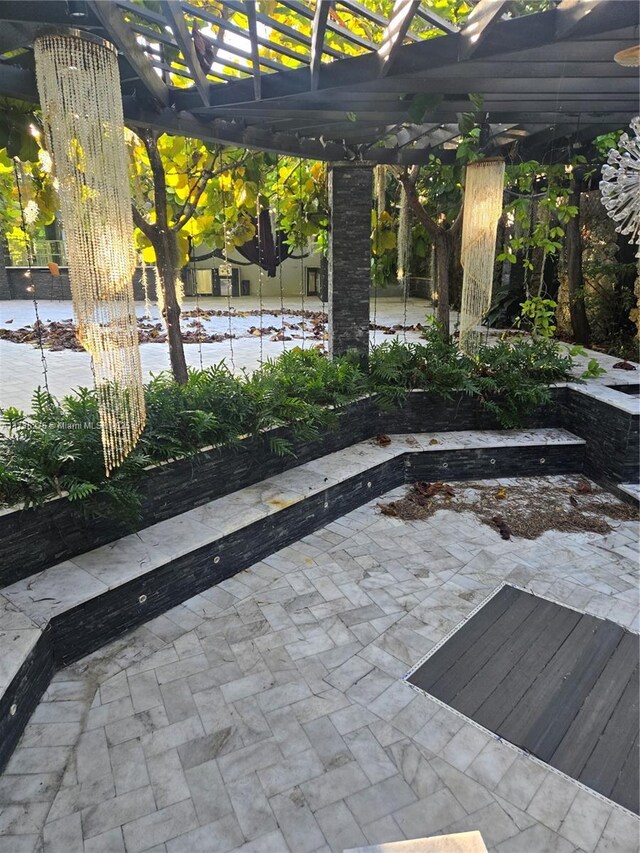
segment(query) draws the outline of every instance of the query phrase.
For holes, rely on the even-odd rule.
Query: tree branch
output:
[[[132,202],[132,215],[134,224],[151,242],[154,235],[154,225],[146,221],[146,220],[142,214]]]
[[[153,178],[154,192],[154,204],[156,212],[156,227],[161,231],[166,230],[168,226],[166,187],[166,181],[164,168],[160,154],[157,146],[157,136],[149,129],[144,129],[138,135],[142,140],[148,155]]]
[[[429,216],[420,202],[415,183],[417,177],[417,173],[412,181],[412,177],[406,169],[404,171],[396,172],[396,176],[401,183],[407,195],[411,208],[419,221],[425,228],[428,233],[435,239],[442,233],[443,229]]]

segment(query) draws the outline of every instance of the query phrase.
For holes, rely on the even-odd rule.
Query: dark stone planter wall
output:
[[[4,283],[0,275],[0,299],[32,300],[35,296],[36,300],[71,300],[71,292],[68,271],[67,267],[60,267],[60,277],[53,277],[47,267],[32,267],[30,276],[24,274],[30,271],[25,267],[7,267],[4,274],[6,278]],[[136,268],[133,278],[134,298],[140,301],[144,300],[144,290],[142,282],[142,272],[140,268]],[[149,270],[149,298],[155,302],[155,283],[153,273]],[[33,287],[32,291],[27,289]]]
[[[517,445],[509,448],[487,449],[452,450],[409,455],[407,462],[407,482],[446,480],[471,480],[501,477],[528,477],[567,474],[583,471],[584,445],[530,446]]]
[[[562,422],[564,427],[580,437],[586,439],[585,473],[597,480],[610,485],[618,483],[637,483],[640,479],[640,436],[639,431],[640,417],[583,394],[574,392],[567,395],[562,408]]]
[[[54,673],[52,634],[51,627],[46,627],[30,654],[0,699],[0,772],[4,768],[14,749],[30,717],[48,686]]]
[[[127,526],[108,518],[85,519],[77,507],[65,500],[52,501],[37,509],[28,509],[0,515],[0,588],[52,565],[113,541],[132,532],[181,513],[296,466],[370,438],[379,433],[398,433],[485,429],[496,428],[495,422],[482,408],[476,399],[458,393],[446,401],[423,392],[416,392],[409,395],[403,407],[384,413],[371,397],[352,404],[340,412],[336,428],[328,431],[314,442],[303,442],[293,437],[289,429],[272,430],[259,439],[250,438],[242,442],[239,449],[226,448],[200,453],[195,456],[149,470],[140,484],[143,495],[142,516],[135,525]],[[555,404],[534,414],[530,426],[555,426],[560,422],[557,401],[564,399],[565,389],[554,389]],[[292,441],[295,456],[277,457],[270,452],[269,442],[271,436],[285,437]]]

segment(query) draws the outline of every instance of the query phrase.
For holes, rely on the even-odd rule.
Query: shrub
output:
[[[31,414],[10,407],[1,412],[0,463],[0,503],[34,506],[58,495],[81,503],[86,512],[115,514],[132,519],[139,512],[140,498],[136,485],[146,465],[191,455],[208,445],[233,446],[245,435],[259,436],[272,427],[289,426],[300,439],[311,440],[336,423],[336,409],[366,394],[375,394],[382,407],[398,406],[412,389],[421,389],[444,398],[460,392],[477,397],[504,427],[519,427],[535,407],[550,401],[549,384],[569,377],[573,359],[547,338],[527,339],[519,337],[484,346],[474,359],[459,352],[454,344],[433,324],[419,343],[386,342],[372,350],[366,372],[348,356],[329,361],[319,351],[293,349],[249,375],[234,376],[224,363],[201,370],[191,370],[186,385],[178,386],[166,372],[155,377],[144,387],[148,421],[136,449],[108,479],[104,473],[96,392],[82,388],[59,401],[40,389],[35,392]],[[292,453],[291,445],[281,436],[269,435],[273,454]]]

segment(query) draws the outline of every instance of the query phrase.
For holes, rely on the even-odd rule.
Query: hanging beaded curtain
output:
[[[399,210],[397,232],[397,283],[402,287],[404,311],[403,324],[403,335],[406,342],[406,324],[411,246],[411,213],[408,196],[402,183],[400,189]]]
[[[53,157],[66,240],[72,295],[79,339],[91,355],[99,407],[105,466],[107,475],[121,463],[134,446],[145,424],[145,409],[132,280],[135,263],[132,214],[117,57],[112,45],[75,31],[40,35],[34,42],[37,81],[49,150]]]
[[[497,224],[502,211],[505,163],[502,159],[492,158],[468,164],[466,171],[462,235],[461,260],[464,271],[460,320],[460,349],[470,354],[478,350],[482,335],[475,329],[490,306],[494,271]]]

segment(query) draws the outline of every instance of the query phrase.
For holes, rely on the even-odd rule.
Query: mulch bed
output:
[[[613,530],[616,522],[640,520],[639,509],[620,500],[585,478],[564,478],[559,482],[549,478],[531,478],[524,481],[510,481],[504,486],[479,482],[448,484],[442,481],[430,483],[420,481],[413,484],[402,499],[378,504],[379,511],[384,515],[411,521],[430,518],[439,510],[446,509],[458,512],[471,512],[481,521],[491,527],[504,539],[515,537],[535,539],[547,531],[554,530],[569,532],[593,532],[605,534]]]

